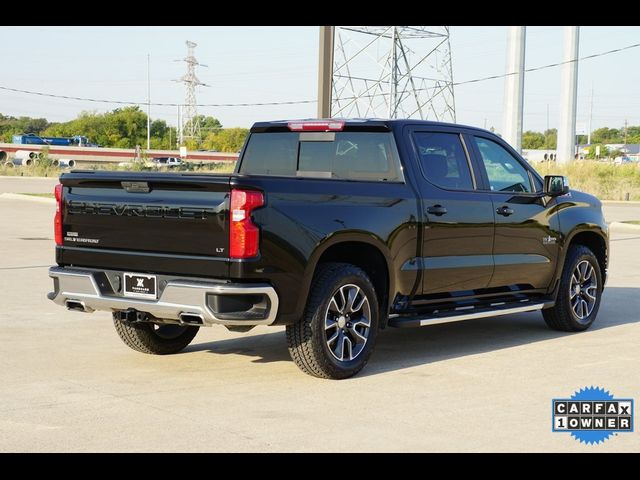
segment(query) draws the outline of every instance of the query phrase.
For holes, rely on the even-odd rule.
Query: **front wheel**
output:
[[[311,288],[303,319],[295,324],[287,326],[286,331],[290,355],[298,367],[308,374],[322,378],[341,379],[353,376],[365,366],[373,350],[378,330],[379,320],[379,308],[375,290],[370,280],[364,271],[350,264],[342,263],[327,263],[319,266]]]
[[[164,355],[177,353],[189,345],[198,332],[199,327],[170,324],[138,323],[132,323],[121,320],[114,313],[113,320],[116,331],[123,342],[132,349],[143,353],[159,355]]]
[[[582,331],[588,329],[594,321],[599,309],[603,287],[601,271],[596,257],[588,247],[581,245],[572,245],[569,249],[562,274],[555,306],[542,312],[547,325],[552,329],[564,331]]]

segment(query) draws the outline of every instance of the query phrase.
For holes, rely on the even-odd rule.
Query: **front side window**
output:
[[[475,142],[480,152],[485,167],[489,182],[491,191],[512,192],[520,192],[527,193],[532,192],[530,179],[527,171],[524,166],[503,147],[494,141],[481,137],[474,137]]]
[[[414,136],[419,158],[419,162],[424,175],[430,182],[441,188],[459,190],[470,190],[474,189],[468,160],[459,135],[452,133],[428,132],[416,132]]]
[[[403,178],[393,137],[390,132],[342,132],[317,134],[286,132],[265,132],[252,134],[245,150],[239,172],[246,174],[292,176],[318,178],[327,178],[370,181],[402,181]]]

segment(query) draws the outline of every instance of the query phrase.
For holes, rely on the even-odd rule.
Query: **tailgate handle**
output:
[[[122,181],[121,184],[123,188],[129,193],[150,193],[150,188],[148,182],[132,181]]]

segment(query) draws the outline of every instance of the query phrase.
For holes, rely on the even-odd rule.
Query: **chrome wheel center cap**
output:
[[[338,321],[338,327],[342,329],[343,328],[345,327],[346,323],[346,317],[342,315],[338,318],[337,323]]]

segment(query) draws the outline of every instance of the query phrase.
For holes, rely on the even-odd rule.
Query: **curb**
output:
[[[616,205],[625,205],[623,204],[632,205],[640,205],[640,201],[632,200],[627,201],[625,200],[601,200],[601,202],[605,205],[609,204]]]
[[[609,226],[612,231],[620,232],[625,233],[633,233],[640,234],[640,225],[637,225],[620,222],[612,222]]]
[[[55,204],[55,199],[51,198],[39,197],[29,195],[12,193],[0,193],[0,199],[17,200],[21,200],[39,203],[51,204],[51,205]]]

